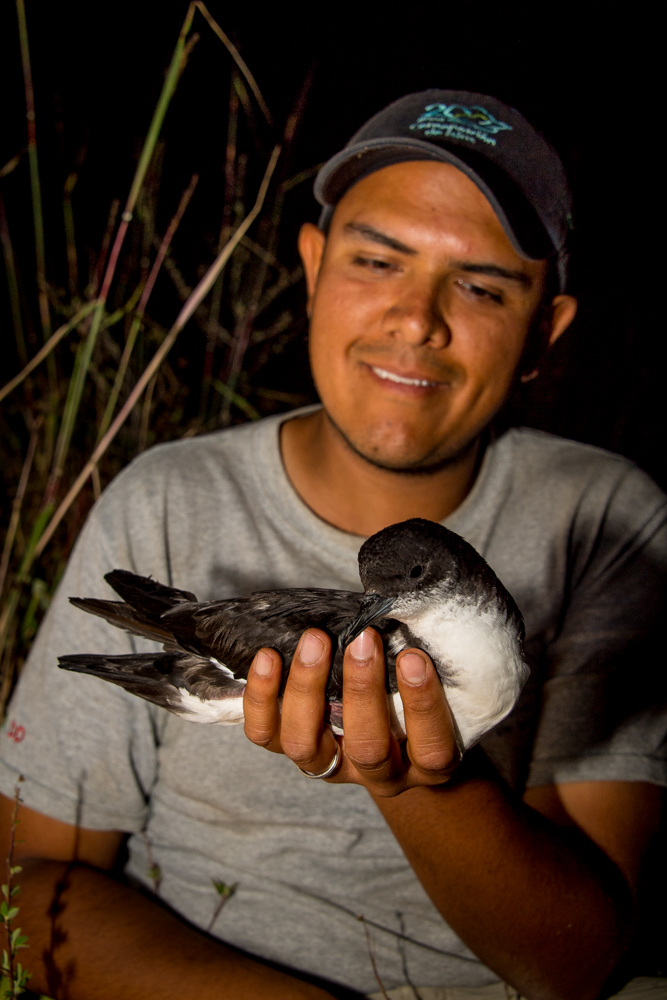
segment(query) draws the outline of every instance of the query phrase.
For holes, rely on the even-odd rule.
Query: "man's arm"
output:
[[[369,629],[373,641],[362,650],[358,639],[345,651],[343,716],[345,733],[341,766],[331,781],[363,784],[372,795],[429,895],[445,919],[481,960],[530,1000],[595,1000],[627,950],[635,930],[638,875],[641,858],[658,824],[661,790],[646,784],[599,782],[530,790],[524,803],[506,787],[479,751],[470,751],[453,781],[449,780],[457,759],[453,729],[442,687],[429,658],[421,651],[404,652],[398,659],[397,677],[406,715],[407,742],[401,745],[391,733],[384,682],[385,673],[381,639]],[[322,653],[303,657],[304,639],[291,668],[280,711],[277,701],[281,673],[278,655],[267,649],[258,653],[245,693],[246,732],[254,742],[287,755],[305,770],[320,774],[334,757],[334,736],[324,723],[324,696],[330,656],[329,640],[323,632],[309,630],[319,641]]]
[[[24,868],[15,881],[22,887],[15,903],[20,907],[19,922],[30,949],[20,952],[21,963],[33,974],[29,988],[56,998],[67,996],[71,1000],[144,1000],[148,997],[165,1000],[194,996],[203,1000],[267,1000],[330,1000],[330,993],[255,962],[191,929],[168,910],[109,876],[124,836],[118,832],[85,830],[57,821],[24,807],[20,807],[14,857]],[[7,857],[14,802],[0,795],[0,840],[3,858]]]
[[[587,803],[578,814],[584,826],[592,827],[591,816],[605,814],[610,826],[596,829],[587,837],[577,823],[561,826],[520,801],[489,775],[435,788],[414,788],[395,798],[373,797],[438,910],[481,960],[532,1000],[594,1000],[624,955],[635,930],[637,879],[641,857],[659,820],[661,789],[644,783],[594,782],[539,790],[545,799],[571,793]]]

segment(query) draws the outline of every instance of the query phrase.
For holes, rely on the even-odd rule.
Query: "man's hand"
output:
[[[315,774],[325,771],[334,759],[337,739],[342,749],[340,766],[328,781],[363,784],[376,797],[390,797],[415,786],[430,786],[446,784],[460,759],[450,712],[439,678],[429,657],[422,650],[404,650],[397,658],[397,680],[405,714],[406,739],[399,740],[392,731],[385,681],[385,661],[381,639],[375,630],[368,628],[347,647],[344,658],[343,711],[344,737],[336,737],[325,722],[326,683],[331,665],[331,641],[323,630],[307,629],[294,656],[280,709],[278,698],[282,674],[281,656],[274,650],[265,647],[257,653],[250,671],[244,697],[245,733],[251,741],[273,752],[286,754],[300,768]]]
[[[343,695],[344,738],[338,738],[342,751],[340,768],[328,781],[360,783],[367,788],[404,851],[411,866],[443,917],[482,961],[531,1000],[593,1000],[626,951],[632,938],[638,870],[660,814],[660,790],[641,783],[586,782],[529,791],[527,806],[497,778],[492,770],[467,775],[466,781],[448,783],[459,757],[447,701],[431,661],[421,650],[406,650],[397,659],[397,680],[405,711],[406,742],[397,740],[391,730],[382,647],[379,635],[369,629],[345,650]],[[334,760],[337,739],[325,722],[325,694],[332,649],[325,633],[310,628],[303,636],[291,667],[281,708],[278,699],[282,673],[280,655],[264,648],[255,656],[245,694],[246,733],[254,743],[290,757],[302,769],[318,774]]]

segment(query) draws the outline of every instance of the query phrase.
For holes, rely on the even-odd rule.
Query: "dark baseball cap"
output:
[[[533,260],[554,258],[558,269],[561,290],[565,288],[567,261],[567,235],[572,226],[572,199],[562,162],[553,147],[519,112],[493,97],[465,91],[430,89],[419,93],[406,95],[377,113],[360,128],[341,151],[324,164],[317,176],[314,188],[316,199],[324,206],[320,219],[320,228],[327,229],[336,204],[349,188],[364,177],[391,164],[414,160],[433,160],[452,164],[466,174],[488,199],[514,248],[522,257]]]

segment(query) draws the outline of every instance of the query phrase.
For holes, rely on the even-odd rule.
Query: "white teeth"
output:
[[[436,386],[439,383],[421,379],[416,379],[404,377],[380,368],[374,366],[370,366],[373,372],[380,378],[401,384],[424,387]]]

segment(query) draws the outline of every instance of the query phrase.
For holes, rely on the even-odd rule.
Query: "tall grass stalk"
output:
[[[87,375],[109,292],[127,230],[132,219],[137,200],[156,146],[165,116],[187,58],[186,39],[190,29],[195,7],[190,3],[142,150],[111,252],[90,327],[77,355],[65,405],[50,478],[44,500],[45,508],[53,503],[62,474],[81,400],[85,380]]]
[[[28,358],[22,320],[14,251],[7,219],[4,201],[0,194],[0,240],[2,247],[5,266],[12,319],[18,358],[21,364],[26,365]]]
[[[66,496],[44,530],[32,554],[33,560],[41,555],[58,525],[91,474],[94,468],[127,418],[149,382],[170,350],[179,334],[212,286],[236,247],[261,211],[271,178],[280,154],[280,146],[275,146],[264,175],[254,207],[199,283],[183,307],[177,319],[160,347],[138,381],[118,415],[96,448]]]
[[[194,5],[204,17],[213,31],[226,47],[246,79],[268,124],[272,125],[274,121],[258,86],[250,70],[238,51],[231,41],[211,15],[203,2],[196,0]]]
[[[156,280],[172,241],[199,180],[199,175],[193,174],[190,183],[182,195],[176,212],[171,221],[163,239],[145,285],[130,329],[98,434],[98,441],[104,436],[113,416],[119,393],[124,382],[129,362],[143,319],[148,302]]]
[[[3,386],[0,390],[0,402],[24,381],[24,380],[52,352],[60,341],[97,307],[99,300],[94,300],[85,304],[71,319],[56,330],[47,342],[16,376]]]
[[[36,117],[28,35],[24,0],[16,0],[22,68],[24,81],[28,144],[27,144],[30,174],[33,221],[34,227],[37,285],[40,320],[44,342],[48,340],[51,334],[51,324],[46,277],[46,262],[43,217],[36,134]],[[50,369],[51,388],[55,391],[55,366],[51,362]]]
[[[172,95],[198,36],[190,30],[197,9],[224,44],[226,37],[202,3],[189,5],[124,207],[114,198],[101,244],[84,249],[77,237],[72,193],[84,162],[84,149],[64,171],[61,208],[65,225],[65,248],[47,239],[47,269],[64,275],[63,287],[46,285],[52,315],[62,316],[58,329],[40,347],[30,317],[39,314],[38,288],[31,287],[24,298],[21,269],[34,266],[34,251],[12,242],[8,230],[22,203],[9,204],[10,220],[1,226],[19,371],[0,391],[0,441],[4,479],[10,491],[0,565],[0,714],[92,500],[136,453],[157,439],[181,438],[220,427],[220,405],[231,421],[253,419],[311,398],[269,387],[278,370],[289,372],[279,357],[286,345],[304,332],[305,322],[279,301],[301,276],[300,267],[284,267],[277,258],[276,232],[285,193],[312,171],[276,181],[279,148],[269,155],[268,110],[247,67],[234,47],[228,106],[230,117],[223,160],[224,194],[215,233],[202,236],[214,246],[214,263],[203,268],[179,230],[197,179],[193,177],[162,237],[156,219],[162,164],[172,165],[160,130]],[[65,372],[74,347],[67,335],[75,330],[79,338],[73,375],[53,394],[45,363]],[[248,142],[261,152],[265,168],[251,212],[247,212],[249,178],[256,168],[246,149]],[[189,320],[195,334],[180,346],[174,361],[166,356]],[[21,152],[0,170],[0,180],[25,163]],[[183,271],[178,260],[179,246],[189,246]],[[294,113],[284,131],[283,148],[293,132]],[[228,379],[232,360],[235,379],[233,387]],[[170,296],[175,293],[181,304],[174,309]],[[177,313],[171,326],[161,318]],[[199,396],[202,360],[205,375]]]
[[[12,506],[12,511],[0,562],[0,598],[3,591],[19,520],[23,500],[27,489],[28,481],[37,445],[39,430],[43,421],[41,415],[33,423],[30,439],[17,490]]]

